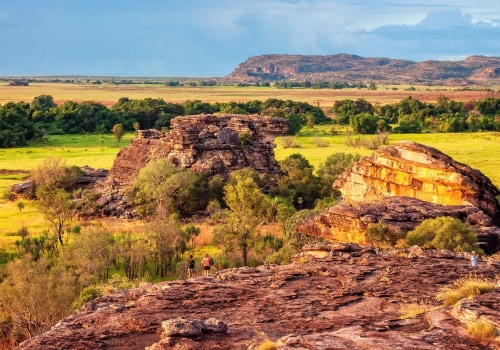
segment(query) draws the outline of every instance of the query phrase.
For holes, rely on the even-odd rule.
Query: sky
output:
[[[415,61],[436,60],[460,60],[472,55],[500,56],[500,1],[494,0],[210,0],[0,0],[0,76],[78,75],[101,76],[202,77],[221,77],[229,74],[241,63],[253,56],[273,54],[326,55],[345,53],[368,57],[402,58]]]

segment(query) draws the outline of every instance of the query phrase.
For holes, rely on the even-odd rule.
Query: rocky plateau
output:
[[[434,251],[423,251],[415,247],[405,251],[380,252],[353,244],[330,244],[305,247],[292,264],[279,266],[269,265],[253,268],[247,267],[217,271],[210,276],[145,285],[98,298],[88,303],[74,314],[62,320],[47,332],[20,344],[17,350],[38,349],[42,350],[59,349],[85,350],[90,349],[147,349],[151,350],[172,349],[255,349],[265,340],[273,341],[277,349],[388,349],[447,349],[451,350],[500,349],[500,338],[489,340],[477,339],[467,335],[467,324],[482,318],[500,329],[500,303],[499,264],[480,261],[478,268],[473,270],[466,255]],[[458,279],[472,276],[496,281],[496,288],[491,292],[461,301],[454,306],[446,307],[435,298],[441,288],[451,285]],[[426,311],[413,315],[405,311],[412,305],[417,305]]]

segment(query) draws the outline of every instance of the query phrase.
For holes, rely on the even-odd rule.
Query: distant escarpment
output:
[[[418,62],[407,60],[383,58],[367,58],[354,55],[341,54],[331,55],[286,55],[274,54],[252,57],[242,63],[229,75],[223,79],[233,82],[244,82],[248,83],[280,81],[313,82],[332,81],[349,83],[368,82],[392,84],[439,85],[490,85],[497,84],[500,77],[500,57],[472,56],[460,61],[430,61]]]
[[[370,225],[383,221],[392,229],[403,234],[413,229],[425,219],[447,216],[454,217],[470,224],[476,232],[482,249],[489,253],[500,251],[500,206],[495,197],[500,193],[489,179],[479,171],[456,161],[434,148],[408,141],[403,141],[375,152],[370,157],[364,157],[351,168],[345,171],[332,186],[342,193],[342,202],[298,224],[297,230],[303,233],[322,237],[330,240],[367,242],[366,233]]]
[[[217,116],[209,114],[177,117],[171,120],[171,128],[169,132],[162,132],[158,130],[140,130],[138,137],[132,140],[130,144],[119,152],[105,182],[99,186],[99,191],[103,193],[99,201],[105,215],[118,216],[128,209],[130,204],[124,201],[124,189],[132,185],[140,170],[151,160],[157,158],[165,158],[177,166],[209,176],[218,175],[226,176],[232,171],[249,167],[262,174],[274,174],[279,172],[279,167],[274,155],[274,150],[276,146],[273,142],[276,136],[288,133],[288,120],[281,118],[274,118],[255,115],[238,115],[234,114]]]

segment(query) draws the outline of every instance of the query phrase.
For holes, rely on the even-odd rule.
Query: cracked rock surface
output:
[[[375,254],[372,249],[349,249],[330,246],[323,249],[312,249],[313,253],[304,252],[290,265],[231,269],[218,271],[213,276],[151,284],[95,299],[45,333],[21,344],[18,349],[227,349],[255,349],[267,338],[283,349],[500,349],[499,337],[492,341],[474,339],[467,335],[467,322],[484,317],[497,327],[500,316],[500,285],[490,293],[461,301],[456,307],[444,307],[435,299],[439,289],[463,277],[471,276],[498,279],[498,266],[481,261],[478,268],[473,270],[466,256],[422,252],[418,255],[400,252]],[[203,325],[191,334],[164,334],[166,321],[178,319],[189,325]],[[402,318],[404,307],[410,304],[427,305],[427,312]]]

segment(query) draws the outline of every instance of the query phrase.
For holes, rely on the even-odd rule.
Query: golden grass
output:
[[[400,318],[403,319],[411,318],[418,315],[423,314],[436,309],[436,307],[419,302],[415,303],[403,304],[400,308],[401,315]]]
[[[448,286],[441,288],[436,297],[438,300],[442,301],[445,306],[450,306],[455,304],[461,300],[465,298],[472,298],[476,295],[485,294],[483,293],[491,292],[495,287],[495,282],[489,280],[485,278],[474,276],[470,276],[459,279],[454,282],[452,286]]]
[[[272,341],[267,339],[267,340],[262,341],[256,348],[258,350],[274,350],[278,349],[278,346],[276,342]]]
[[[206,102],[245,102],[251,100],[265,100],[271,98],[276,98],[287,100],[303,101],[325,109],[330,109],[337,100],[363,98],[375,104],[395,103],[410,96],[425,102],[435,102],[440,94],[444,94],[453,101],[468,101],[488,97],[494,97],[498,98],[500,94],[487,91],[460,91],[460,87],[438,87],[416,86],[414,91],[405,90],[409,86],[379,85],[377,90],[357,89],[358,88],[336,90],[330,89],[277,89],[273,87],[200,86],[193,87],[189,86],[170,87],[152,84],[141,84],[119,85],[104,83],[100,85],[91,84],[83,80],[75,83],[53,83],[31,82],[29,86],[8,86],[7,82],[0,85],[0,103],[23,101],[30,102],[36,97],[42,95],[51,95],[57,104],[61,104],[68,100],[77,102],[86,101],[93,101],[100,102],[108,106],[115,104],[120,98],[127,97],[132,99],[161,98],[168,102],[182,103],[188,100],[200,100]]]
[[[497,332],[496,328],[492,324],[485,320],[481,319],[480,320],[472,322],[468,325],[467,334],[472,337],[487,340],[492,340],[496,338]]]

